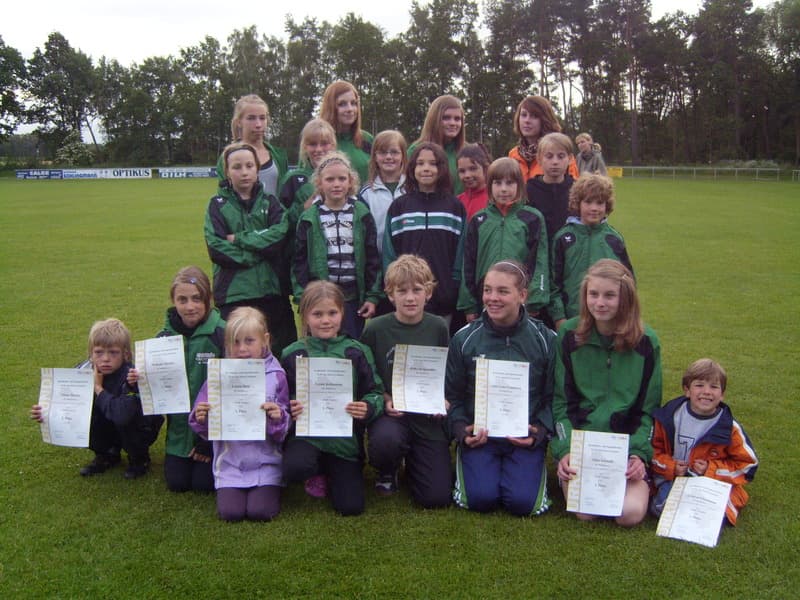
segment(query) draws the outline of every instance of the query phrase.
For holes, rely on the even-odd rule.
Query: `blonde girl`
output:
[[[337,148],[346,154],[352,166],[358,174],[361,181],[366,181],[368,177],[368,166],[370,158],[372,135],[361,129],[362,115],[360,97],[355,87],[347,81],[337,81],[330,84],[326,89],[323,95],[320,111],[320,118],[326,121],[334,128],[336,135]]]
[[[260,406],[266,414],[264,441],[213,441],[213,467],[219,518],[228,521],[252,520],[270,521],[280,512],[282,445],[290,424],[288,386],[285,374],[277,358],[272,355],[269,345],[270,337],[264,317],[258,310],[248,307],[240,307],[232,312],[225,328],[225,354],[228,359],[264,359],[265,396]],[[208,401],[208,386],[207,381],[200,390],[189,418],[189,426],[204,439],[208,439],[208,415],[212,408]]]
[[[474,321],[482,309],[481,301],[484,277],[491,265],[500,260],[513,259],[524,265],[528,274],[528,285],[526,297],[526,309],[534,317],[549,303],[549,269],[547,237],[544,218],[538,210],[525,204],[525,189],[519,165],[512,159],[505,157],[493,161],[488,171],[489,205],[475,215],[467,227],[464,245],[463,275],[461,281],[458,309],[465,312],[467,321]]]
[[[380,288],[381,270],[375,222],[367,206],[356,198],[358,178],[344,153],[334,152],[325,157],[314,172],[315,198],[312,204],[300,217],[296,231],[292,276],[295,300],[302,298],[306,285],[315,280],[327,280],[339,285],[345,295],[344,330],[357,340],[363,330],[364,320],[374,315],[376,306],[382,296]]]
[[[634,278],[629,269],[616,260],[602,259],[589,268],[582,282],[580,315],[563,323],[558,333],[553,412],[557,437],[552,441],[551,450],[557,465],[557,473],[566,497],[568,482],[577,473],[570,463],[570,438],[573,429],[629,434],[629,457],[626,473],[627,483],[622,515],[615,518],[618,524],[629,527],[638,524],[646,515],[649,496],[647,467],[652,457],[650,438],[653,423],[652,414],[661,405],[662,387],[660,344],[654,331],[642,322]],[[579,520],[593,520],[595,516],[577,513]]]
[[[457,156],[465,143],[465,113],[461,101],[452,95],[443,95],[438,97],[431,103],[424,122],[420,136],[409,148],[410,155],[421,142],[432,142],[442,147],[445,152],[454,194],[457,195],[463,192],[463,186],[458,176]]]
[[[283,149],[274,146],[268,142],[268,132],[270,124],[269,110],[265,101],[255,94],[248,94],[238,99],[235,105],[233,116],[231,120],[231,142],[245,142],[255,149],[259,164],[258,178],[266,193],[277,197],[280,179],[289,171],[286,153]],[[223,185],[226,181],[223,158],[221,155],[217,164],[217,172],[219,183]]]
[[[284,478],[290,482],[306,481],[306,490],[313,495],[329,495],[334,509],[343,516],[358,515],[364,511],[363,463],[360,438],[364,427],[383,411],[382,385],[375,369],[371,351],[367,347],[341,332],[344,309],[344,297],[339,287],[328,281],[315,281],[308,284],[299,306],[305,337],[285,350],[282,359],[289,385],[292,418],[296,419],[307,408],[296,399],[297,381],[296,361],[299,356],[347,359],[352,365],[354,400],[347,404],[345,410],[354,419],[354,434],[348,437],[301,437],[291,434],[285,445],[283,466]]]
[[[369,179],[359,192],[359,196],[368,206],[375,220],[378,236],[378,247],[381,252],[387,211],[394,200],[404,194],[405,172],[407,164],[407,144],[405,139],[399,131],[393,130],[387,130],[379,133],[374,140],[369,165]]]
[[[541,137],[554,132],[561,132],[561,128],[552,106],[546,98],[537,95],[524,98],[517,106],[513,120],[513,130],[519,140],[518,145],[511,149],[507,155],[519,163],[525,182],[543,173],[542,168],[539,164],[537,158],[538,142]],[[568,172],[575,180],[579,175],[576,163],[573,156],[569,163]]]

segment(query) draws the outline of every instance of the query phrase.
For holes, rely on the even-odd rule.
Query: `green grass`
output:
[[[95,319],[117,315],[128,324],[136,340],[152,336],[161,326],[171,278],[179,267],[193,263],[210,269],[200,229],[212,181],[135,181],[41,182],[0,181],[0,226],[5,241],[0,261],[0,364],[3,398],[0,475],[0,597],[316,597],[677,597],[792,597],[800,581],[798,565],[800,461],[798,452],[800,245],[800,186],[791,183],[618,180],[618,206],[610,221],[625,235],[639,282],[645,318],[662,340],[666,400],[678,394],[681,372],[691,360],[706,355],[720,360],[730,373],[726,398],[750,435],[762,462],[737,528],[726,528],[716,549],[656,537],[653,518],[631,531],[605,523],[579,523],[564,511],[562,498],[551,481],[554,509],[539,519],[517,519],[504,514],[478,515],[455,509],[424,511],[411,506],[407,495],[379,500],[369,489],[366,514],[348,519],[337,517],[326,503],[307,498],[299,488],[286,490],[281,516],[271,524],[225,524],[215,517],[213,496],[168,494],[161,473],[164,434],[154,450],[154,474],[132,483],[123,479],[121,468],[92,479],[79,478],[77,469],[91,458],[90,451],[45,446],[26,412],[38,395],[39,367],[71,366],[84,356],[87,330]]]

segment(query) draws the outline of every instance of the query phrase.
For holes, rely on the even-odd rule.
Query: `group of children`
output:
[[[167,417],[165,476],[171,491],[217,489],[218,513],[223,520],[271,519],[280,511],[280,485],[301,481],[312,495],[327,496],[338,513],[352,516],[364,511],[363,467],[366,456],[376,472],[377,493],[395,493],[402,464],[414,501],[427,508],[457,505],[481,512],[501,507],[516,515],[543,514],[548,508],[545,455],[549,444],[563,486],[576,474],[569,461],[569,441],[572,428],[631,434],[626,500],[618,522],[629,527],[643,520],[654,488],[651,511],[660,512],[673,477],[703,474],[735,483],[729,522],[748,498],[740,486],[754,476],[758,461],[746,436],[723,403],[725,373],[715,362],[691,365],[683,384],[685,395],[661,408],[660,344],[654,332],[642,323],[633,273],[622,236],[606,222],[615,205],[611,180],[594,173],[577,176],[571,140],[552,126],[552,108],[529,96],[519,105],[514,121],[521,145],[493,163],[481,145],[464,143],[463,111],[457,99],[447,95],[433,102],[421,138],[408,149],[401,133],[387,130],[374,138],[360,129],[359,96],[351,85],[339,81],[326,91],[320,117],[302,129],[299,169],[287,172],[280,153],[264,141],[267,106],[255,95],[238,102],[231,127],[235,142],[224,149],[219,162],[223,178],[206,214],[205,237],[213,268],[214,289],[201,269],[187,266],[174,277],[163,335],[183,335],[193,412]],[[98,474],[120,462],[120,449],[129,453],[128,478],[144,474],[162,420],[142,416],[136,388],[138,373],[130,363],[130,336],[118,320],[93,326],[89,344],[96,380],[90,446],[97,456],[80,474]],[[264,442],[207,442],[206,368],[209,357],[265,358],[267,424]],[[352,363],[354,400],[345,408],[354,421],[353,436],[340,438],[297,437],[292,424],[305,409],[296,398],[296,359],[300,357],[343,357]],[[473,426],[476,358],[521,361],[529,365],[529,429],[526,437],[498,438]],[[391,374],[396,344],[449,346],[445,379],[446,415],[424,415],[397,411],[392,403]],[[303,331],[298,341],[289,301],[289,289],[298,305]],[[359,190],[357,167],[367,171],[367,183]],[[465,191],[454,196],[454,170]],[[456,442],[455,483],[449,449]],[[39,406],[31,414],[41,421]]]

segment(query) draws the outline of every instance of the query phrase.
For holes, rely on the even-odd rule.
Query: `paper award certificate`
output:
[[[303,406],[303,411],[296,420],[296,435],[316,437],[351,437],[353,432],[352,418],[345,410],[346,405],[353,401],[353,382],[352,365],[350,359],[296,357],[296,398]]]
[[[569,481],[567,499],[567,510],[586,514],[615,517],[621,516],[626,487],[625,473],[627,469],[629,438],[628,434],[622,434],[577,430],[572,430],[570,451],[570,466],[578,471],[576,477]]]
[[[138,385],[144,415],[188,413],[190,409],[189,389],[184,356],[183,336],[178,335],[135,342],[135,361],[139,375]]]
[[[487,430],[489,437],[526,437],[530,435],[528,427],[529,421],[529,364],[525,362],[507,361],[478,358],[476,362],[476,376],[474,409],[475,419],[474,428],[475,432],[482,428]]]
[[[706,477],[678,477],[674,481],[657,526],[657,535],[691,542],[710,547],[716,546],[720,530],[731,488],[731,484]]]
[[[394,408],[401,411],[426,414],[445,414],[444,387],[446,362],[448,349],[444,347],[423,346],[399,344],[395,346],[392,376],[392,397]]]
[[[208,363],[208,401],[210,405],[208,416],[209,440],[245,441],[266,439],[266,412],[260,408],[266,400],[266,383],[264,359],[210,359]]]
[[[89,447],[89,437],[94,391],[94,370],[87,369],[42,368],[40,392],[38,404],[42,407],[43,421],[40,425],[43,441],[54,445],[85,448]]]

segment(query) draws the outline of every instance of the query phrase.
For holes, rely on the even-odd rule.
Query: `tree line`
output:
[[[364,127],[374,133],[387,128],[400,129],[411,141],[417,137],[430,101],[445,92],[461,98],[465,105],[468,141],[481,141],[497,156],[515,144],[511,118],[516,104],[529,93],[547,97],[555,107],[566,133],[590,132],[601,144],[607,160],[619,163],[708,163],[728,159],[751,160],[771,159],[800,165],[800,0],[778,0],[765,9],[753,9],[751,0],[705,0],[695,16],[678,11],[652,21],[650,0],[485,0],[482,20],[476,0],[433,0],[411,3],[409,29],[391,38],[379,27],[349,12],[335,24],[310,18],[299,21],[286,17],[284,38],[261,35],[254,26],[232,32],[224,45],[211,35],[175,56],[154,56],[126,67],[106,55],[95,61],[55,31],[27,60],[0,39],[0,141],[8,141],[19,123],[39,124],[34,139],[39,157],[77,163],[90,161],[148,165],[213,163],[230,136],[230,120],[235,99],[250,92],[262,96],[271,108],[271,140],[295,156],[300,129],[316,112],[323,89],[335,79],[352,81],[361,94]],[[81,131],[88,132],[87,146],[81,142]]]

